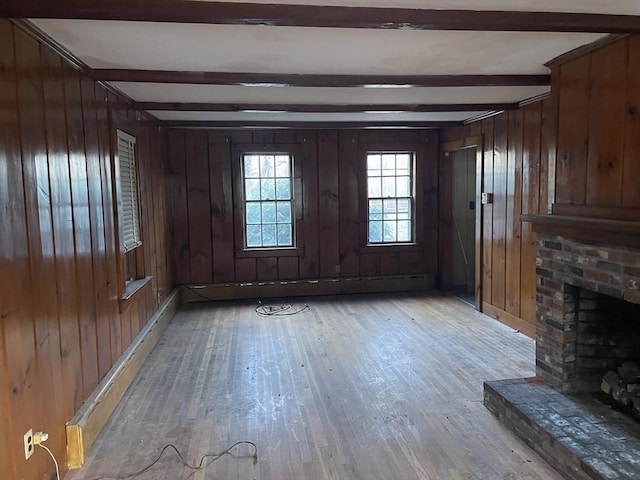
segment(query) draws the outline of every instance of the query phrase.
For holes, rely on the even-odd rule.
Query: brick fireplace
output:
[[[537,374],[549,385],[562,392],[597,391],[603,374],[626,360],[640,361],[640,249],[591,241],[578,240],[548,233],[539,232],[537,240],[537,311],[536,362]]]
[[[608,220],[560,215],[523,216],[523,220],[532,222],[537,235],[536,246],[536,378],[485,381],[484,400],[486,407],[550,464],[570,480],[615,480],[640,478],[640,424],[594,396],[606,372],[627,361],[640,362],[640,222],[623,220]]]

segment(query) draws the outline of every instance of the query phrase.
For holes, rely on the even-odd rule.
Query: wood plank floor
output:
[[[183,307],[172,321],[96,443],[84,468],[67,474],[68,480],[122,477],[149,464],[167,442],[177,445],[192,464],[202,455],[223,450],[236,441],[249,440],[259,447],[259,462],[254,465],[250,446],[237,446],[234,456],[225,456],[194,473],[183,467],[175,454],[168,452],[155,466],[137,479],[254,479],[258,480],[299,479],[469,480],[482,479],[515,480],[561,480],[551,468],[494,418],[482,404],[482,381],[529,376],[534,374],[534,341],[477,312],[455,297],[426,294],[395,294],[308,298],[309,310],[293,316],[261,317],[254,312],[255,302],[216,303]],[[296,299],[293,308],[305,305]]]

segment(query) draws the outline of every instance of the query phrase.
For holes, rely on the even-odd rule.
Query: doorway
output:
[[[482,175],[482,153],[481,136],[442,144],[441,148],[440,165],[440,262],[439,269],[440,287],[444,290],[453,292],[464,300],[480,309],[481,301],[480,269],[482,228],[481,209],[479,205]]]
[[[476,236],[475,232],[476,188],[476,148],[472,147],[450,152],[449,159],[452,165],[452,173],[451,186],[452,200],[451,204],[452,230],[450,239],[452,248],[451,277],[451,287],[454,291],[474,295],[475,291],[475,242]]]

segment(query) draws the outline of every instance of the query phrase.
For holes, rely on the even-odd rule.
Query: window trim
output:
[[[302,229],[303,211],[302,193],[303,195],[301,174],[302,166],[301,150],[299,145],[295,144],[235,144],[232,150],[232,165],[234,181],[234,228],[235,232],[234,251],[236,258],[304,256]],[[247,247],[245,243],[245,215],[243,161],[244,155],[251,154],[285,154],[291,156],[292,192],[293,215],[292,222],[293,246],[271,247]]]
[[[360,243],[360,253],[371,253],[383,250],[387,253],[418,253],[422,252],[424,240],[424,217],[425,211],[424,204],[425,192],[423,191],[426,179],[424,178],[425,170],[422,163],[424,158],[424,144],[417,142],[401,142],[397,143],[362,143],[359,147],[359,162],[360,170],[359,195],[360,199],[359,203]],[[413,152],[413,158],[413,219],[412,223],[413,237],[412,242],[374,243],[368,243],[368,193],[367,170],[367,154],[375,152]]]

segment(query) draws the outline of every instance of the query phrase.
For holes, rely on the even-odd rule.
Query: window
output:
[[[243,155],[242,168],[245,213],[244,226],[245,248],[267,248],[294,247],[293,221],[294,215],[293,206],[292,155],[283,153],[248,153]]]
[[[407,243],[413,242],[413,224],[414,194],[413,171],[413,152],[368,152],[366,157],[367,177],[367,206],[368,244]]]
[[[135,150],[136,142],[136,138],[120,130],[117,130],[117,142],[119,174],[119,211],[121,231],[121,241],[124,252],[129,252],[142,244],[141,240],[139,215],[138,196],[138,190],[136,168],[136,154]]]

